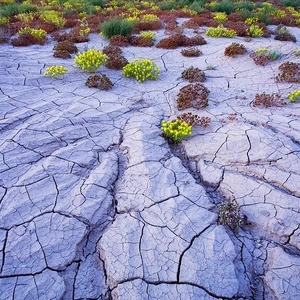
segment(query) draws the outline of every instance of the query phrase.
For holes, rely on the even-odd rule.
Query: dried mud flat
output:
[[[101,67],[99,71],[108,75],[115,84],[112,90],[107,92],[87,88],[84,84],[88,75],[72,67],[73,59],[63,60],[52,58],[53,42],[42,46],[14,48],[10,45],[0,45],[0,111],[1,115],[0,146],[0,299],[233,299],[300,299],[300,240],[299,235],[300,157],[300,103],[289,103],[282,107],[261,108],[251,106],[256,93],[279,93],[284,97],[299,85],[274,82],[280,65],[285,61],[299,62],[291,53],[300,43],[275,41],[271,38],[257,38],[247,43],[243,38],[215,39],[204,36],[208,43],[200,47],[203,55],[197,58],[185,58],[180,53],[180,49],[170,50],[129,47],[123,49],[124,56],[129,60],[135,57],[154,59],[162,69],[159,81],[147,81],[141,84],[132,79],[125,79],[119,71],[111,71]],[[161,135],[160,126],[161,120],[177,116],[176,97],[180,88],[187,84],[180,76],[183,70],[191,66],[204,70],[208,64],[216,66],[216,70],[205,70],[207,80],[203,83],[210,91],[208,108],[192,112],[213,119],[208,128],[195,127],[192,136],[177,147],[170,146]],[[256,66],[247,54],[233,58],[224,58],[224,49],[233,42],[243,43],[248,51],[261,47],[269,47],[285,54],[282,58],[264,67]],[[249,223],[236,233],[217,223],[217,204],[231,197],[234,195]],[[66,66],[69,70],[61,81],[42,76],[46,67],[59,64]],[[101,49],[109,43],[95,34],[87,46]],[[300,40],[300,29],[290,28],[291,32]],[[78,44],[79,50],[83,50],[87,44]]]

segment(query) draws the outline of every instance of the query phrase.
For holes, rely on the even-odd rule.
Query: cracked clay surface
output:
[[[198,58],[183,57],[180,53],[181,49],[170,50],[127,47],[122,50],[128,60],[137,57],[154,59],[161,68],[161,77],[156,81],[147,81],[141,84],[132,79],[122,78],[121,72],[100,68],[114,83],[113,89],[107,92],[87,88],[84,84],[88,75],[72,66],[73,60],[54,59],[52,55],[53,42],[40,46],[14,48],[10,45],[0,45],[0,299],[28,300],[37,299],[100,299],[104,300],[167,299],[300,299],[300,173],[299,169],[300,155],[300,103],[288,103],[282,107],[261,108],[251,106],[256,93],[279,93],[284,99],[289,92],[299,88],[296,84],[275,83],[279,65],[286,61],[300,62],[291,53],[299,44],[260,38],[247,42],[242,38],[214,39],[204,36],[208,43],[200,47],[203,55]],[[203,84],[210,90],[209,105],[205,109],[188,111],[211,118],[211,124],[207,128],[195,127],[191,137],[178,146],[170,145],[161,135],[160,124],[163,119],[175,118],[179,113],[176,107],[176,94],[186,83],[180,73],[192,65],[204,71],[207,65],[215,65],[216,70],[205,70],[207,79]],[[243,43],[249,52],[260,47],[267,47],[284,53],[282,58],[263,67],[256,66],[247,54],[234,58],[224,57],[224,49],[233,42]],[[218,215],[217,204],[231,198],[233,194],[247,219],[247,224],[236,233],[217,223]],[[46,67],[60,64],[66,66],[69,70],[61,81],[42,76]],[[109,43],[93,33],[87,47],[100,49]],[[300,40],[300,29],[291,28],[292,33]],[[86,47],[84,43],[77,45],[80,51]]]

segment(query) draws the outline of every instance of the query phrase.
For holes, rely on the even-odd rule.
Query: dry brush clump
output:
[[[188,68],[182,72],[181,77],[188,80],[188,81],[192,83],[193,82],[204,82],[206,79],[205,73],[198,68],[192,67],[190,67]]]
[[[186,57],[198,57],[202,54],[201,50],[195,47],[190,47],[183,49],[181,52],[182,55]]]
[[[54,54],[53,56],[57,58],[64,58],[62,59],[70,58],[72,53],[78,52],[76,51],[78,50],[77,48],[73,42],[68,40],[64,40],[64,41],[59,42],[54,46],[53,51],[54,49]]]
[[[291,62],[287,61],[279,66],[280,73],[277,77],[276,75],[276,81],[279,82],[296,83],[300,83],[300,64],[298,63]]]
[[[286,103],[280,98],[282,97],[278,94],[277,93],[273,94],[267,94],[264,92],[264,93],[255,95],[255,99],[252,104],[255,107],[259,106],[263,106],[267,108],[270,107],[275,106],[279,107],[284,105]]]
[[[126,47],[130,44],[129,42],[129,38],[126,36],[119,35],[115,35],[113,36],[109,39],[110,45],[115,46],[122,47]]]
[[[120,47],[116,46],[109,45],[104,47],[102,52],[107,55],[121,55],[122,53],[122,49]]]
[[[107,59],[104,65],[105,65],[105,67],[109,69],[120,70],[129,63],[127,59],[123,56],[119,54],[109,54],[107,57]]]
[[[296,42],[297,41],[295,36],[290,33],[286,27],[281,25],[276,28],[275,35],[274,39],[277,40],[283,41],[287,41]]]
[[[40,45],[44,45],[46,43],[47,39],[47,37],[39,38],[34,36],[30,33],[25,33],[23,34],[18,36],[18,37],[11,40],[12,45],[17,47],[22,46],[27,46],[36,44]]]
[[[159,42],[156,46],[157,48],[170,49],[174,49],[181,46],[188,47],[197,46],[206,44],[205,40],[202,36],[198,35],[195,36],[191,38],[184,36],[186,35],[180,34],[175,34],[163,39],[159,41]]]
[[[152,39],[151,38],[147,38],[140,36],[131,36],[129,39],[129,41],[130,45],[140,47],[150,47],[154,45],[154,43]]]
[[[199,125],[205,128],[208,127],[211,121],[212,120],[208,117],[201,117],[190,112],[186,112],[186,113],[181,114],[176,118],[178,119],[185,122],[191,126],[194,127],[195,125]]]
[[[245,53],[247,51],[244,45],[236,43],[232,43],[232,44],[225,48],[224,54],[225,56],[234,57],[237,55],[241,55]]]
[[[100,75],[96,74],[97,75],[93,75],[89,76],[85,84],[87,87],[92,88],[97,88],[101,90],[110,90],[113,86],[113,84],[109,78],[104,74]]]
[[[178,110],[184,110],[182,109],[192,108],[192,107],[197,109],[206,107],[208,105],[208,101],[207,96],[208,98],[209,91],[204,85],[200,83],[195,83],[197,84],[190,84],[180,89],[177,100],[177,106]]]

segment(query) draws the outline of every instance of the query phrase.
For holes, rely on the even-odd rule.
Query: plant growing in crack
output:
[[[163,133],[162,135],[168,139],[175,143],[179,143],[180,142],[185,138],[191,135],[192,133],[192,126],[185,122],[179,119],[174,119],[176,120],[169,121],[163,120],[162,122],[161,129]]]
[[[242,215],[240,207],[239,205],[234,197],[233,198],[233,199],[218,205],[218,224],[227,226],[235,232],[237,232],[239,228],[246,224],[247,222],[247,218],[243,213]]]

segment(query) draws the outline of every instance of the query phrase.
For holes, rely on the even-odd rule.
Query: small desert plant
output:
[[[290,41],[295,42],[297,41],[295,37],[289,32],[285,26],[278,26],[276,30],[276,33],[274,38],[275,40],[286,41]]]
[[[174,49],[183,45],[183,42],[184,36],[180,34],[176,34],[169,37],[165,38],[164,38],[158,42],[159,43],[155,46],[158,48],[169,49]]]
[[[178,110],[181,110],[193,107],[197,109],[205,107],[208,105],[208,101],[207,96],[208,98],[209,91],[204,85],[200,83],[195,83],[197,84],[190,84],[180,89],[177,100],[177,106]]]
[[[217,27],[211,27],[207,29],[205,33],[206,33],[207,36],[218,38],[221,37],[228,37],[230,38],[236,36],[236,32],[233,30],[222,27],[224,26],[219,26]]]
[[[233,57],[237,55],[241,55],[245,53],[246,53],[246,49],[244,45],[236,43],[232,43],[232,44],[225,48],[224,55],[226,56]]]
[[[292,51],[292,55],[296,56],[294,57],[299,57],[300,55],[300,49],[296,49]]]
[[[113,36],[118,35],[125,36],[131,34],[133,31],[133,23],[127,20],[117,19],[119,18],[116,18],[106,21],[100,25],[100,28],[103,35],[104,36],[109,39]]]
[[[22,13],[17,15],[16,18],[23,22],[27,24],[32,22],[35,18],[37,14],[33,12],[28,12],[30,13]]]
[[[182,78],[186,79],[190,82],[202,82],[206,80],[206,78],[205,73],[198,68],[190,67],[181,73]]]
[[[250,25],[247,32],[250,37],[259,37],[263,36],[264,32],[264,30],[260,27],[257,25],[254,24]]]
[[[116,55],[109,54],[105,63],[105,67],[109,69],[120,70],[124,68],[128,63],[128,60],[123,56],[119,54],[114,54]]]
[[[226,22],[228,18],[227,17],[226,13],[218,12],[216,13],[213,14],[214,17],[212,18],[220,24],[222,24]]]
[[[45,76],[50,76],[55,78],[59,78],[63,76],[67,71],[67,68],[62,66],[52,66],[48,68],[47,68],[45,72],[44,73]]]
[[[85,71],[90,72],[95,72],[106,60],[107,56],[100,51],[95,49],[90,49],[88,50],[80,53],[80,52],[75,56],[74,63],[75,67],[77,67]]]
[[[291,102],[295,102],[300,100],[300,90],[296,90],[288,94],[288,98]]]
[[[233,1],[225,0],[220,1],[222,2],[218,2],[214,1],[212,2],[208,5],[211,10],[215,12],[223,12],[229,14],[233,12],[235,8],[234,5]]]
[[[245,225],[247,220],[245,216],[241,213],[240,207],[235,199],[234,199],[224,203],[222,203],[218,205],[218,224],[221,225],[225,225],[229,226],[232,230],[237,231],[241,226]]]
[[[141,21],[145,22],[158,21],[159,19],[156,15],[152,14],[146,14],[142,16],[141,17]]]
[[[298,83],[300,83],[300,65],[299,63],[289,62],[289,61],[284,63],[279,66],[280,73],[277,77],[276,75],[276,81],[279,82]]]
[[[78,50],[76,46],[72,41],[66,40],[64,41],[59,42],[54,46],[53,50],[58,51],[67,51],[69,53],[74,53]]]
[[[162,135],[171,140],[175,143],[179,143],[180,142],[185,138],[191,135],[192,133],[192,126],[185,122],[178,119],[176,119],[172,121],[167,121],[163,120],[162,122],[161,129],[163,133],[164,134]]]
[[[282,102],[281,96],[278,94],[267,94],[264,92],[265,93],[255,95],[255,99],[253,103],[252,103],[255,107],[259,106],[263,106],[267,108],[269,107],[276,106],[282,106],[285,104],[283,100]]]
[[[122,74],[126,77],[134,77],[138,82],[142,82],[146,80],[147,79],[157,80],[159,78],[160,74],[160,70],[156,63],[152,61],[149,59],[144,59],[136,58],[131,62],[124,67],[123,70]]]
[[[201,117],[190,112],[186,112],[186,113],[181,114],[176,118],[178,119],[185,122],[191,126],[193,127],[197,125],[199,125],[205,128],[208,127],[211,121],[212,120],[208,117]]]
[[[274,50],[270,50],[267,48],[259,48],[257,49],[249,54],[249,55],[253,60],[256,65],[260,65],[263,66],[267,65],[270,61],[274,61],[282,57],[282,53],[279,52]]]
[[[63,13],[57,11],[51,10],[45,10],[47,11],[43,11],[40,15],[40,18],[44,21],[46,22],[55,24],[56,26],[60,28],[64,26],[66,21],[63,17]]]
[[[155,40],[156,36],[156,33],[152,31],[144,31],[140,32],[141,37],[149,39]]]
[[[202,54],[201,50],[195,47],[190,47],[183,49],[181,52],[182,55],[186,57],[198,57]]]
[[[47,32],[44,30],[40,29],[36,29],[28,27],[24,27],[26,28],[21,28],[18,32],[18,33],[20,36],[25,34],[27,33],[31,34],[34,38],[42,40],[42,39],[46,37]]]
[[[143,47],[150,47],[154,45],[154,43],[152,39],[147,38],[140,36],[131,36],[129,39],[130,44],[134,46]]]
[[[107,55],[119,55],[117,54],[121,55],[122,53],[122,49],[120,47],[116,46],[109,45],[104,47],[102,52]]]
[[[87,87],[92,88],[97,88],[101,90],[109,90],[113,87],[113,83],[111,81],[105,74],[100,74],[102,75],[95,74],[97,75],[93,75],[89,76],[85,84]]]
[[[110,38],[110,45],[112,46],[125,47],[129,45],[129,40],[127,36],[117,35],[115,35]]]

